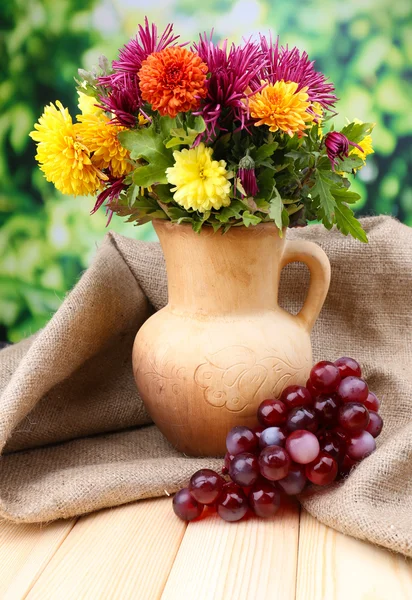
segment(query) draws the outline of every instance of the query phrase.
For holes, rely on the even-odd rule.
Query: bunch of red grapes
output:
[[[198,518],[206,505],[214,505],[220,517],[227,521],[239,521],[251,510],[260,517],[269,517],[275,514],[280,505],[281,494],[292,495],[300,494],[309,482],[324,487],[338,478],[346,477],[355,465],[374,451],[376,447],[375,439],[381,432],[384,423],[378,413],[380,402],[362,378],[360,365],[353,358],[343,357],[333,362],[321,361],[312,368],[306,387],[295,385],[286,388],[279,399],[266,399],[259,405],[257,416],[261,426],[253,430],[242,426],[235,427],[228,433],[226,441],[227,450],[222,474],[231,478],[230,482],[213,470],[203,468],[193,475],[187,488],[180,490],[173,499],[173,507],[177,516],[186,521]]]

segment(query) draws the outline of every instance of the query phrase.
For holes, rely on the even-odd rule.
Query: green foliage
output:
[[[133,174],[133,181],[137,186],[148,187],[156,183],[167,184],[166,169],[173,164],[173,156],[172,151],[166,148],[164,141],[170,131],[172,120],[170,119],[169,127],[165,126],[157,130],[155,122],[149,128],[141,128],[136,130],[120,132],[118,136],[122,145],[129,150],[131,159],[136,160],[143,159],[144,163],[135,170]],[[166,124],[166,120],[161,123]]]
[[[319,202],[320,209],[323,215],[323,221],[326,226],[333,224],[335,216],[335,209],[336,203],[331,191],[331,187],[335,184],[329,173],[318,169],[315,175],[315,182],[311,190],[312,197]]]
[[[205,131],[206,127],[204,120],[201,116],[195,116],[190,115],[179,127],[171,128],[170,133],[171,139],[165,143],[166,148],[170,148],[181,145],[186,145],[191,146],[194,142],[197,136]]]

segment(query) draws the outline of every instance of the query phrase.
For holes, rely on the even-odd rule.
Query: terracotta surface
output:
[[[232,228],[224,235],[205,228],[199,236],[190,227],[157,220],[155,225],[166,259],[169,296],[169,304],[146,321],[137,334],[133,352],[134,373],[139,391],[152,418],[169,441],[180,450],[190,455],[220,455],[225,453],[225,438],[229,429],[236,425],[256,426],[256,409],[263,399],[278,396],[287,385],[306,383],[312,361],[310,332],[323,304],[329,287],[330,269],[328,258],[320,247],[308,241],[287,241],[285,235],[281,238],[275,225],[270,223],[248,228]],[[307,298],[299,314],[293,316],[278,306],[278,288],[281,270],[287,264],[294,261],[305,262],[310,269],[311,281]]]

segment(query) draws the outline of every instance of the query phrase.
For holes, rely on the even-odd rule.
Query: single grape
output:
[[[273,516],[279,508],[280,504],[280,493],[273,485],[263,480],[255,483],[251,489],[248,496],[249,504],[251,508],[258,517],[267,518]]]
[[[268,427],[262,431],[261,435],[259,439],[259,445],[261,449],[271,445],[284,446],[287,436],[283,428],[279,427]]]
[[[277,484],[287,495],[295,495],[300,494],[303,490],[307,482],[307,479],[305,473],[305,468],[301,465],[293,463],[290,466],[288,475],[284,478],[278,481]]]
[[[368,426],[366,427],[366,431],[368,432],[375,438],[379,436],[382,430],[383,426],[383,421],[381,417],[377,412],[370,410],[369,412],[370,418],[370,420]]]
[[[285,445],[288,453],[293,461],[300,464],[308,464],[315,460],[319,453],[320,449],[319,442],[316,436],[311,432],[304,430],[298,430],[290,434],[287,439]]]
[[[364,429],[368,426],[370,417],[369,416],[369,412],[363,404],[356,402],[348,402],[341,406],[339,410],[339,423],[342,428],[350,432],[358,432]]]
[[[376,395],[372,392],[369,391],[369,393],[367,397],[363,402],[367,409],[371,411],[378,412],[380,407],[380,402]]]
[[[246,496],[240,487],[234,483],[231,482],[224,485],[217,502],[217,511],[220,517],[226,521],[231,522],[238,521],[244,517],[248,509],[248,504]]]
[[[313,401],[311,394],[307,388],[303,386],[296,385],[292,385],[284,389],[282,393],[280,398],[289,410],[298,407],[303,406],[312,405]]]
[[[267,399],[262,402],[259,406],[257,415],[260,423],[265,427],[277,426],[282,425],[286,421],[287,413],[287,408],[284,403],[280,400],[274,399]]]
[[[243,487],[247,487],[253,485],[257,480],[260,474],[258,459],[255,454],[247,453],[242,453],[235,456],[230,463],[229,474],[232,480],[239,485]]]
[[[341,380],[339,369],[331,361],[320,361],[312,367],[310,374],[310,381],[314,388],[320,393],[326,394],[334,392],[337,388]]]
[[[374,437],[367,431],[361,431],[361,432],[351,437],[347,448],[347,452],[348,456],[354,460],[360,461],[375,451],[376,447],[376,443]]]
[[[230,463],[233,458],[233,454],[232,456],[228,451],[225,455],[224,460],[224,464],[222,468],[222,473],[223,475],[227,475],[229,472]]]
[[[325,452],[321,452],[314,462],[306,465],[305,473],[307,478],[314,484],[322,486],[330,484],[336,477],[338,472],[338,466],[337,461]]]
[[[243,426],[237,426],[232,428],[227,435],[226,444],[227,449],[230,454],[235,455],[245,452],[252,452],[258,447],[258,439],[250,428]]]
[[[288,415],[286,422],[286,427],[288,431],[305,430],[311,431],[313,433],[317,431],[319,425],[319,421],[313,409],[305,407],[299,407],[292,410]]]
[[[338,367],[340,373],[341,379],[343,379],[349,376],[361,377],[361,367],[357,361],[349,357],[342,357],[338,359],[333,363]]]
[[[339,471],[339,476],[343,478],[348,476],[351,471],[358,463],[358,461],[356,461],[351,458],[346,454],[340,464]]]
[[[368,387],[365,381],[357,377],[349,376],[341,381],[337,390],[337,394],[343,402],[357,402],[364,403],[368,396],[369,392]]]
[[[194,499],[198,501],[199,503],[208,505],[214,503],[217,499],[225,482],[223,478],[217,473],[210,469],[201,469],[193,474],[190,480],[189,486],[189,490]]]
[[[173,509],[176,515],[180,518],[185,521],[190,521],[199,517],[203,510],[204,506],[200,503],[195,500],[191,494],[188,488],[183,488],[174,495],[173,502]]]
[[[261,474],[267,479],[271,481],[277,481],[285,477],[288,472],[290,464],[290,459],[288,454],[284,448],[275,445],[273,446],[269,446],[263,449],[259,457],[259,465]]]
[[[326,427],[330,427],[335,426],[338,422],[339,406],[339,402],[338,398],[334,395],[322,395],[315,400],[313,408],[321,426]]]
[[[258,427],[253,428],[253,432],[259,441],[262,432],[265,428],[261,426],[256,426]]]
[[[338,462],[342,461],[346,451],[346,445],[345,441],[335,433],[328,431],[323,435],[319,441],[320,443],[320,449],[328,454]]]
[[[319,391],[315,389],[311,382],[310,377],[307,381],[305,386],[306,388],[309,392],[312,398],[313,399],[317,397],[320,393]]]

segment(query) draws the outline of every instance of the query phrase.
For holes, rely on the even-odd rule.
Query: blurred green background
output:
[[[111,60],[117,57],[117,49],[135,34],[137,24],[147,15],[162,28],[171,20],[184,40],[196,39],[198,32],[214,28],[216,40],[225,37],[238,42],[243,37],[270,30],[284,42],[305,49],[335,84],[340,99],[338,125],[347,117],[376,122],[374,137],[375,152],[353,186],[363,196],[357,207],[359,214],[393,214],[412,227],[411,145],[412,122],[411,97],[412,32],[411,5],[407,0],[245,0],[210,0],[200,3],[194,0],[3,0],[0,9],[0,340],[16,341],[34,332],[45,324],[89,263],[106,232],[104,212],[90,217],[93,199],[62,197],[43,177],[34,160],[35,147],[28,134],[47,103],[60,99],[76,115],[76,94],[73,79],[79,67],[91,69],[102,52]],[[131,238],[155,239],[151,224],[136,229],[115,216],[109,227]]]

